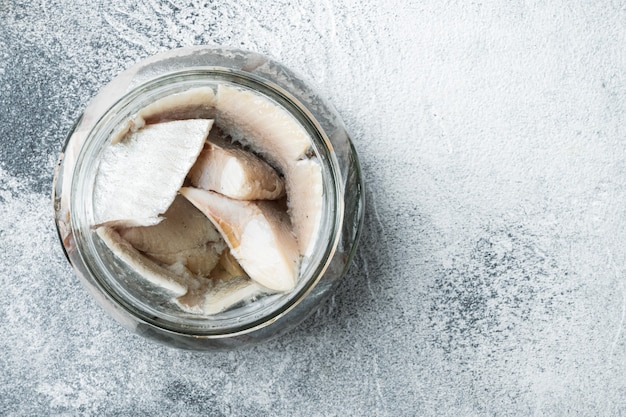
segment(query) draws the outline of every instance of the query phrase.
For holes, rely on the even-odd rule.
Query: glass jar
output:
[[[345,274],[354,254],[363,218],[363,192],[362,179],[357,156],[341,120],[334,109],[314,92],[301,78],[280,64],[260,54],[226,48],[195,47],[171,50],[141,62],[119,75],[98,93],[72,128],[58,162],[53,191],[55,218],[59,236],[66,254],[82,284],[106,311],[125,327],[141,335],[179,348],[202,349],[236,348],[269,339],[293,328],[315,310],[332,292]],[[303,261],[296,287],[291,292],[268,295],[215,315],[201,315],[183,312],[163,294],[155,290],[109,251],[93,230],[93,196],[94,182],[103,149],[110,144],[112,135],[132,116],[147,105],[167,96],[197,87],[216,87],[219,83],[253,90],[283,107],[303,126],[312,139],[314,152],[320,162],[323,180],[323,211],[318,237],[312,254]]]

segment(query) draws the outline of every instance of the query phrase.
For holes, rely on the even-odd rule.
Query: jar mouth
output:
[[[326,271],[337,249],[341,235],[344,207],[341,172],[330,139],[310,111],[290,93],[276,84],[250,73],[223,67],[197,67],[165,74],[133,88],[108,109],[92,128],[78,154],[71,182],[70,205],[71,209],[70,224],[77,251],[88,272],[104,295],[122,309],[139,320],[167,331],[182,334],[209,337],[225,337],[248,333],[273,323],[300,303],[314,288]],[[109,145],[112,135],[132,116],[140,109],[164,97],[198,87],[215,87],[219,84],[226,84],[261,94],[285,109],[298,121],[310,136],[313,150],[321,166],[323,187],[323,204],[318,237],[310,256],[303,259],[296,287],[291,292],[268,295],[255,301],[215,315],[207,316],[186,313],[172,303],[170,297],[144,282],[137,274],[115,258],[93,231],[94,220],[93,191],[95,178],[103,150]]]

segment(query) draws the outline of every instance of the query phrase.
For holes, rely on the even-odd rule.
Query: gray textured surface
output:
[[[626,415],[626,225],[623,206],[626,201],[626,8],[618,1],[529,2],[341,1],[212,2],[155,0],[114,4],[57,0],[34,2],[0,0],[0,415],[503,415]],[[57,244],[49,198],[54,160],[73,121],[98,88],[135,61],[167,48],[203,43],[235,46],[270,54],[317,84],[344,117],[362,159],[369,195],[364,237],[352,270],[334,297],[300,327],[276,341],[244,351],[204,354],[183,352],[152,344],[123,330],[96,306],[74,277]]]

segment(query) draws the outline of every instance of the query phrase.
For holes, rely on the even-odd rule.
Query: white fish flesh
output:
[[[284,195],[284,185],[282,180],[274,169],[264,161],[252,153],[244,150],[228,142],[215,133],[218,129],[213,129],[203,150],[189,173],[189,177],[192,185],[198,188],[217,192],[233,199],[244,200],[278,199]]]
[[[193,277],[183,269],[179,270],[175,273],[165,268],[150,260],[119,235],[114,228],[106,226],[101,226],[96,229],[96,233],[116,257],[125,263],[132,269],[145,279],[156,286],[164,289],[176,296],[180,296],[186,294],[189,288],[194,288],[197,284]]]
[[[196,119],[213,119],[215,111],[215,93],[211,87],[199,87],[182,92],[173,94],[160,99],[150,104],[143,108],[128,121],[113,137],[112,144],[122,141],[128,133],[134,132],[149,124],[175,120]]]
[[[124,140],[105,149],[95,178],[93,203],[95,225],[103,224],[121,226],[146,226],[158,224],[162,219],[159,215],[165,212],[173,201],[188,172],[200,153],[213,122],[205,119],[195,119],[160,123],[147,126],[129,135]]]
[[[240,276],[227,280],[219,281],[207,290],[204,296],[204,301],[202,305],[202,313],[210,315],[217,314],[233,306],[242,302],[249,301],[269,291],[248,277]]]
[[[292,162],[302,158],[311,146],[311,140],[305,129],[301,125],[292,115],[269,99],[259,94],[219,84],[217,91],[216,102],[216,124],[235,140],[249,146],[285,173],[284,169]]]
[[[170,95],[158,100],[142,109],[137,113],[137,117],[143,120],[145,124],[160,123],[166,121],[192,119],[213,119],[215,110],[215,93],[211,87],[198,87],[182,92]]]
[[[222,254],[216,268],[212,271],[210,279],[205,282],[199,287],[176,299],[176,303],[185,311],[193,313],[209,315],[217,314],[237,304],[251,300],[270,291],[249,278],[227,248]]]
[[[286,180],[289,197],[287,202],[289,215],[293,226],[294,233],[297,239],[300,253],[305,256],[309,256],[313,251],[320,226],[323,206],[323,188],[321,168],[315,157],[298,161],[291,165],[286,175]]]
[[[164,220],[157,225],[127,228],[119,230],[120,235],[137,249],[143,252],[158,263],[169,265],[180,263],[198,276],[208,276],[218,262],[226,244],[210,220],[186,199],[179,194],[163,216]]]
[[[279,211],[271,202],[263,201],[253,202],[230,199],[214,192],[184,186],[180,192],[208,217],[220,232],[228,245],[233,256],[251,279],[274,291],[288,291],[294,288],[297,279],[299,263],[299,255],[297,243],[292,233],[288,217]]]

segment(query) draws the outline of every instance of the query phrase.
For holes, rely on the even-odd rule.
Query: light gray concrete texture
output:
[[[626,415],[626,158],[626,8],[621,1],[312,1],[203,1],[154,0],[114,2],[0,0],[0,415],[365,416],[617,416]],[[179,351],[150,342],[123,329],[103,312],[81,287],[63,255],[54,230],[50,194],[54,164],[66,135],[90,98],[114,76],[140,59],[170,48],[199,44],[232,46],[268,54],[304,76],[337,108],[353,137],[365,174],[368,208],[360,247],[350,272],[334,296],[298,328],[279,339],[244,351],[205,353]]]

